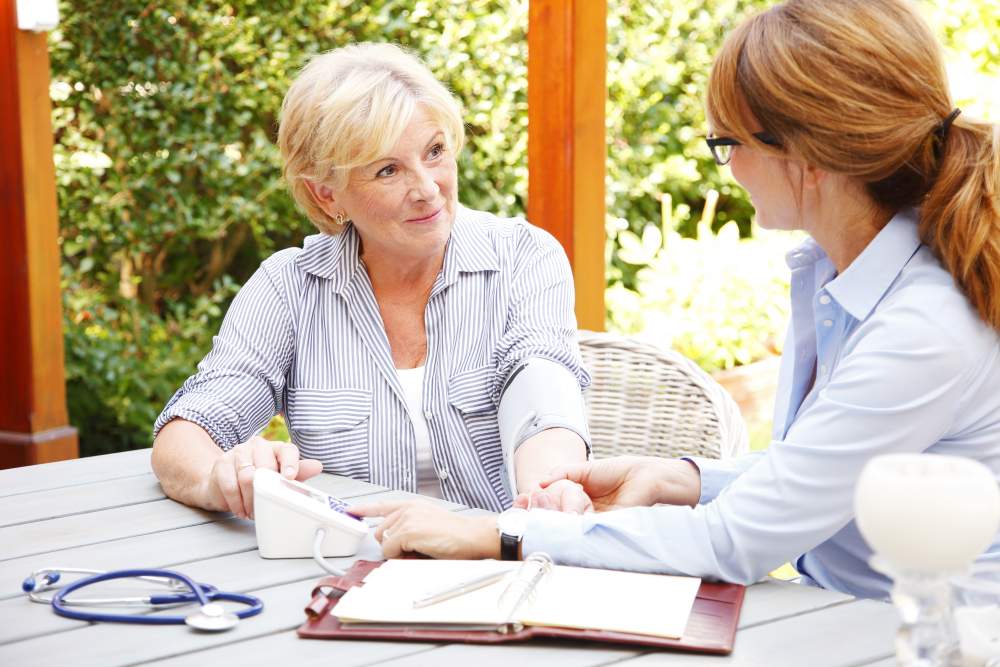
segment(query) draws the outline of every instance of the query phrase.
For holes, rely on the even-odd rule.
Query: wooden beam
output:
[[[77,431],[68,425],[65,392],[57,211],[49,87],[49,62],[46,33],[28,33],[17,28],[15,0],[0,0],[0,129],[0,245],[5,251],[0,267],[0,435],[0,469],[78,457]]]
[[[528,217],[531,222],[549,231],[562,243],[574,268],[577,319],[580,327],[599,331],[604,329],[605,164],[606,154],[605,124],[606,78],[606,0],[530,0],[528,38],[528,108],[529,120],[528,165],[529,174]]]

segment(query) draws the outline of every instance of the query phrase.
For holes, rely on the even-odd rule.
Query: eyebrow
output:
[[[444,133],[443,130],[439,130],[425,143],[424,151],[431,147],[435,142],[444,137]],[[391,161],[397,161],[397,158],[390,156],[385,156],[387,157],[380,158],[373,161],[364,166],[365,169],[372,167],[382,162]]]

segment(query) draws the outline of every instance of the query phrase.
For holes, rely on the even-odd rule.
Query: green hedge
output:
[[[62,245],[68,402],[72,422],[79,427],[83,454],[149,445],[149,427],[156,413],[205,352],[236,287],[274,250],[296,244],[313,230],[283,189],[274,141],[277,109],[288,83],[309,56],[346,43],[365,40],[398,42],[415,50],[464,103],[470,144],[460,160],[461,200],[468,205],[504,214],[523,213],[526,194],[526,54],[527,0],[472,0],[454,4],[427,0],[241,0],[177,3],[61,0],[61,27],[50,35],[53,113]],[[638,234],[659,219],[659,194],[672,195],[677,227],[686,236],[695,232],[691,211],[700,211],[710,188],[721,192],[716,227],[732,220],[748,235],[751,210],[741,191],[712,166],[701,139],[705,129],[700,100],[711,57],[726,29],[761,0],[609,0],[608,218],[614,229]],[[635,287],[639,266],[623,260],[614,243],[609,257],[609,283]]]

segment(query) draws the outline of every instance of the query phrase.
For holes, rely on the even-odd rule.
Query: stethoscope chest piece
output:
[[[203,606],[197,611],[185,617],[185,623],[195,629],[207,632],[219,632],[231,629],[238,623],[239,619],[235,614],[227,612],[222,606],[216,603],[210,603]]]

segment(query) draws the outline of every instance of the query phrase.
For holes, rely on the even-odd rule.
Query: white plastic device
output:
[[[53,30],[58,26],[59,20],[58,0],[17,0],[16,8],[18,28],[22,30],[36,32],[44,32]]]
[[[324,528],[325,534],[320,549],[323,557],[341,557],[354,555],[358,551],[361,541],[369,532],[369,527],[364,521],[349,514],[347,505],[342,500],[297,481],[286,479],[273,470],[258,468],[254,476],[254,516],[259,553],[262,558],[301,558],[314,556],[313,547],[317,529]]]

